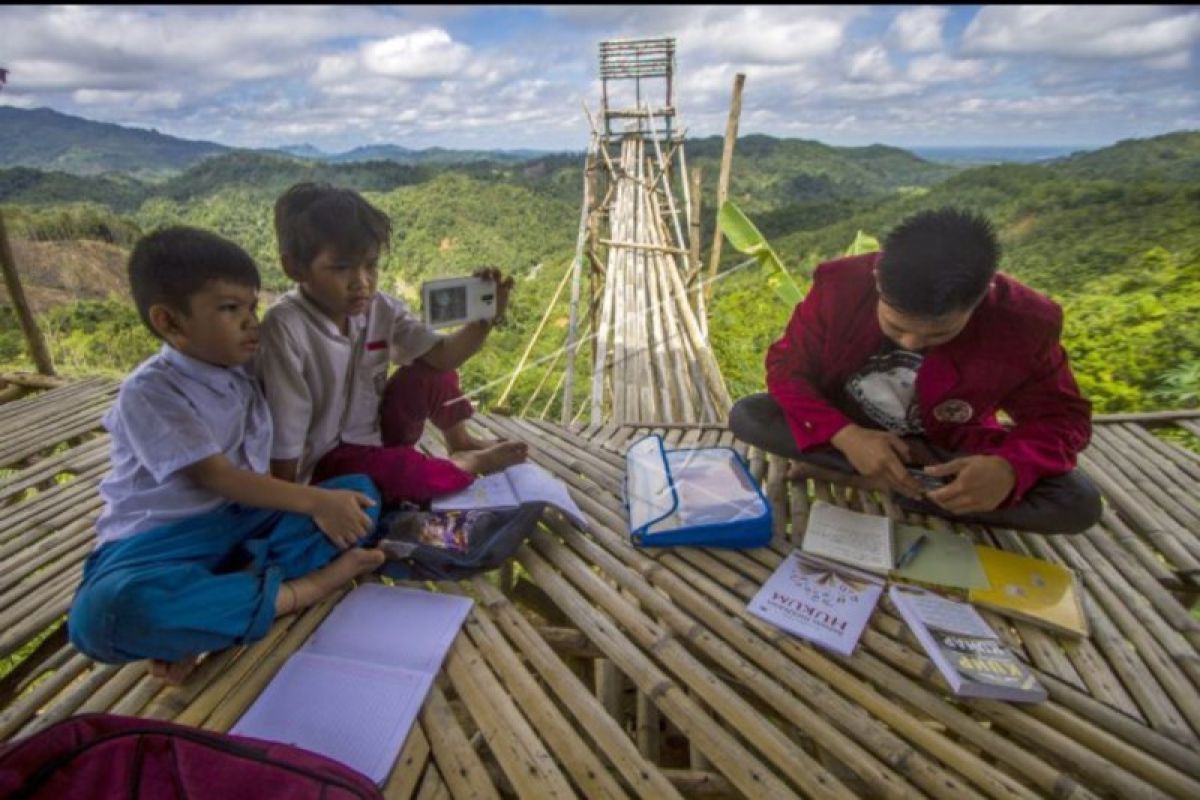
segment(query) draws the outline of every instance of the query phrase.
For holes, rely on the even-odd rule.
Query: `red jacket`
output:
[[[955,339],[927,350],[916,376],[917,401],[926,437],[941,448],[978,454],[995,454],[1008,460],[1016,472],[1016,485],[1006,504],[1016,503],[1040,478],[1069,472],[1091,436],[1090,403],[1080,395],[1059,340],[1063,317],[1060,306],[1012,278],[997,274],[992,288]],[[827,444],[834,435],[853,420],[833,404],[846,382],[886,341],[877,320],[877,293],[873,271],[880,253],[828,261],[817,268],[809,294],[796,308],[783,337],[771,346],[766,355],[767,389],[780,405],[801,451]],[[994,414],[1001,408],[1014,420],[1011,429],[1002,427]]]

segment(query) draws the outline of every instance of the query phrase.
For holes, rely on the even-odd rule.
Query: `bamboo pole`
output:
[[[564,272],[550,301],[547,305],[542,317],[517,364],[511,373],[510,379],[496,402],[496,406],[503,406],[513,386],[523,370],[526,362],[542,331],[547,323],[562,292],[574,271],[572,262]]]
[[[716,200],[716,213],[719,213],[721,207],[727,198],[734,149],[736,141],[741,107],[742,92],[746,75],[739,73],[734,78],[732,98],[725,136]],[[709,265],[708,282],[705,288],[705,301],[710,303],[712,295],[712,283],[716,276],[722,250],[722,234],[719,225],[715,229]]]
[[[569,304],[569,319],[566,350],[566,357],[565,390],[561,417],[563,424],[568,424],[572,415],[576,351],[578,346],[578,310],[580,291],[583,251],[588,233],[588,221],[591,214],[590,201],[590,171],[593,165],[597,143],[596,135],[594,131],[586,158],[583,179],[583,194],[579,228],[577,236],[576,249],[571,268],[571,292]]]
[[[9,297],[17,314],[18,320],[24,334],[30,355],[40,374],[47,376],[55,376],[54,366],[47,346],[34,317],[20,280],[2,213],[0,213],[0,263]]]

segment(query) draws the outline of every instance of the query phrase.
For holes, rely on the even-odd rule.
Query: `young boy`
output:
[[[897,490],[903,507],[974,522],[1051,533],[1086,531],[1102,514],[1099,493],[1074,462],[1090,439],[1090,403],[1080,395],[1060,341],[1062,311],[1054,302],[997,271],[999,250],[991,224],[977,215],[949,208],[912,215],[888,235],[883,252],[820,264],[810,292],[797,308],[784,336],[770,347],[766,359],[768,393],[742,399],[730,412],[730,427],[738,437],[769,451],[837,473],[866,475],[869,484]],[[1002,427],[995,417],[1001,408],[1014,420],[1011,428]],[[917,478],[946,483],[924,487]],[[911,472],[905,464],[929,465]]]
[[[378,515],[377,492],[365,475],[346,476],[317,489],[267,476],[272,435],[270,414],[253,374],[243,366],[254,356],[260,336],[256,313],[259,274],[253,261],[240,247],[211,233],[183,227],[159,231],[138,241],[128,265],[133,297],[143,321],[165,345],[127,377],[103,423],[112,435],[112,471],[99,486],[106,505],[96,524],[98,545],[89,557],[67,621],[74,647],[98,661],[117,663],[150,658],[154,674],[176,684],[191,670],[199,653],[261,639],[276,617],[304,608],[383,561],[383,552],[352,547],[371,530]]]
[[[456,369],[481,348],[495,320],[469,323],[447,338],[437,334],[412,314],[405,303],[377,290],[379,256],[391,237],[390,220],[354,191],[303,182],[290,188],[276,201],[274,221],[284,272],[298,284],[266,312],[258,368],[275,425],[271,472],[280,478],[303,481],[359,472],[369,475],[379,487],[385,504],[424,501],[468,486],[475,477],[525,460],[527,449],[522,442],[481,443],[469,434],[466,422],[474,410],[459,388]],[[428,457],[416,448],[427,418],[442,430],[450,455],[448,459]],[[491,269],[480,274],[497,283],[497,321],[504,313],[512,283]],[[389,381],[386,375],[391,362],[401,367]]]

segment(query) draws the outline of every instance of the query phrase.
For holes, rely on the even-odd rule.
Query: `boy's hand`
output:
[[[375,502],[368,496],[357,491],[316,489],[312,518],[334,545],[343,550],[354,545],[357,541],[370,531],[371,519],[362,509],[374,506]]]
[[[896,434],[886,431],[868,429],[852,424],[845,427],[832,437],[831,444],[843,453],[857,472],[871,479],[882,482],[904,495],[914,498],[922,497],[923,489],[907,471],[904,462],[909,456],[908,444]]]
[[[494,282],[496,286],[496,312],[493,321],[493,325],[498,325],[504,321],[510,294],[514,285],[514,280],[511,276],[505,279],[500,269],[489,267],[475,273],[475,277]]]
[[[993,511],[1008,497],[1016,483],[1015,471],[1010,463],[1002,457],[987,455],[976,455],[957,458],[947,462],[926,467],[926,473],[937,476],[956,476],[952,482],[941,488],[928,493],[926,497],[948,511],[958,514]]]

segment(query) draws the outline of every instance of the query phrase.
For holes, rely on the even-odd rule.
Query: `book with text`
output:
[[[772,574],[747,606],[749,612],[795,635],[847,656],[852,654],[883,590],[883,583],[875,576],[793,551]]]
[[[291,655],[264,690],[233,727],[231,733],[288,743],[334,758],[381,784],[390,772],[448,650],[473,604],[466,597],[367,583],[346,595],[300,649]]]
[[[955,695],[1025,702],[1041,702],[1047,698],[1047,693],[1027,666],[1009,650],[972,606],[914,587],[894,585],[889,590],[889,597],[922,646],[945,678]]]
[[[587,529],[588,525],[579,507],[570,496],[564,483],[539,465],[531,463],[523,463],[511,466],[500,472],[478,478],[469,486],[459,492],[435,498],[430,505],[432,511],[492,510],[510,508],[533,502],[544,502],[560,510],[581,528]]]
[[[857,512],[817,500],[812,506],[801,548],[805,553],[826,558],[876,573],[886,574],[895,568],[895,537],[892,521],[886,517]]]

